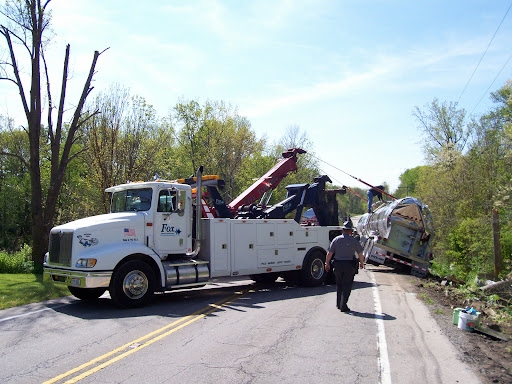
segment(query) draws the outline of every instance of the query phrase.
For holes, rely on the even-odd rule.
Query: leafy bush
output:
[[[13,253],[8,253],[4,251],[0,251],[0,273],[33,273],[34,269],[34,264],[31,258],[31,253],[32,249],[28,244],[24,244],[20,251]]]
[[[492,236],[489,236],[489,224],[480,219],[467,218],[462,220],[448,235],[449,245],[449,249],[445,252],[454,275],[465,280],[471,279],[479,273],[492,272],[494,268],[493,259],[493,253]]]

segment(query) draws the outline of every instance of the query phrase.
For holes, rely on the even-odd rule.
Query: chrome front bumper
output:
[[[70,286],[82,288],[100,288],[98,287],[108,288],[112,276],[112,272],[90,272],[53,268],[43,267],[43,280],[57,283],[61,283]]]

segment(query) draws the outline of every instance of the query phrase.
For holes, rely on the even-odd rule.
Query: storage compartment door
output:
[[[229,259],[229,226],[227,222],[212,222],[210,228],[211,232],[209,242],[211,251],[210,258],[211,277],[229,276],[231,273]]]
[[[238,222],[232,220],[231,239],[232,274],[237,275],[241,275],[251,273],[257,269],[256,240],[257,240],[256,229],[256,224],[242,221]]]

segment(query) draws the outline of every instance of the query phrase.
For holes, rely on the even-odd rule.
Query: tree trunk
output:
[[[41,124],[41,99],[40,76],[40,57],[42,26],[36,2],[30,4],[30,11],[33,25],[32,32],[31,84],[28,121],[28,131],[30,146],[30,156],[29,165],[31,178],[32,200],[31,198],[32,220],[32,235],[33,243],[32,256],[35,266],[42,266],[44,255],[47,246],[44,242],[44,237],[41,232],[44,228],[43,197],[42,191],[40,169],[40,146]]]

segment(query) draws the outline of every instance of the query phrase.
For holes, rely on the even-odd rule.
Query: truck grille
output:
[[[57,233],[53,233],[50,235],[49,252],[49,260],[50,264],[56,264],[64,266],[71,266],[71,254],[72,246],[73,232],[61,232]]]

